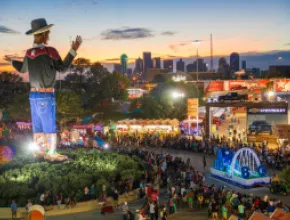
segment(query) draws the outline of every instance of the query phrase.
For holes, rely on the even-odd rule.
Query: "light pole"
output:
[[[273,91],[269,91],[268,94],[268,99],[271,103],[272,99],[272,98],[275,94]]]
[[[199,56],[198,51],[198,47],[201,41],[199,40],[194,40],[193,43],[196,47],[197,51],[196,65],[197,67],[197,99],[199,99],[199,92],[198,83],[199,79],[198,74],[199,73],[198,66],[199,68],[198,62],[199,64],[198,60],[199,62],[198,58]],[[199,135],[199,127],[198,129],[199,124],[198,122],[199,118],[198,113],[196,119],[197,131],[197,135]]]

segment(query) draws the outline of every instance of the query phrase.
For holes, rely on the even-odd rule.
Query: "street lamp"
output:
[[[268,94],[268,98],[270,102],[271,100],[271,98],[276,94],[272,91],[269,91]]]
[[[199,57],[198,52],[198,47],[200,43],[200,40],[194,40],[192,43],[196,46],[197,52],[196,64],[197,68],[197,82],[198,80],[198,55]]]

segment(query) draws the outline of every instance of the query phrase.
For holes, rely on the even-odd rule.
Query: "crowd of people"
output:
[[[231,142],[229,143],[225,138],[213,136],[211,139],[196,140],[198,139],[189,138],[185,136],[169,136],[161,138],[155,135],[145,135],[141,137],[132,136],[128,135],[124,135],[114,139],[112,145],[116,146],[121,146],[151,148],[162,148],[183,150],[203,153],[205,154],[216,155],[217,151],[222,147],[231,148],[234,152],[238,150],[243,147],[248,147],[254,150],[259,156],[261,161],[267,164],[271,168],[279,170],[290,165],[290,147],[281,148],[275,151],[268,148],[266,144],[247,144],[240,142],[233,143]]]
[[[190,159],[184,161],[180,158],[167,154],[159,154],[150,152],[150,150],[140,148],[118,147],[113,149],[120,153],[124,153],[132,155],[136,155],[152,168],[144,174],[144,180],[140,185],[140,195],[145,195],[147,199],[146,203],[139,212],[139,219],[167,219],[167,215],[176,213],[178,208],[187,208],[192,210],[201,209],[207,207],[209,216],[213,219],[228,219],[231,214],[237,215],[242,219],[247,219],[255,212],[260,212],[270,216],[277,207],[289,212],[290,207],[278,200],[265,195],[264,197],[255,196],[252,194],[243,194],[226,188],[213,185],[207,186],[204,174],[193,167]],[[167,189],[168,200],[161,202],[161,188]],[[123,219],[128,219],[124,217]]]

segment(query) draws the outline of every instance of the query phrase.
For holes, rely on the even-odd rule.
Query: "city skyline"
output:
[[[142,58],[143,52],[148,51],[152,53],[152,58],[157,57],[164,59],[174,59],[174,65],[179,58],[188,58],[194,60],[196,48],[191,42],[197,39],[202,41],[199,47],[199,55],[206,60],[210,53],[210,34],[213,33],[213,47],[215,60],[222,56],[228,57],[233,52],[238,52],[241,56],[270,55],[276,52],[288,53],[286,57],[278,57],[273,60],[284,64],[290,61],[290,43],[288,38],[290,30],[288,22],[290,5],[289,1],[283,0],[273,2],[255,1],[232,2],[223,0],[218,2],[211,0],[203,2],[195,2],[187,0],[177,1],[167,1],[165,5],[163,1],[155,1],[151,0],[137,3],[130,0],[119,1],[113,0],[104,1],[82,0],[73,0],[41,2],[34,0],[28,0],[24,2],[19,0],[12,0],[8,1],[1,1],[0,5],[3,10],[0,16],[0,72],[6,70],[10,71],[13,69],[1,59],[5,55],[14,55],[18,57],[24,56],[24,51],[31,46],[32,37],[23,35],[30,27],[31,20],[40,17],[46,18],[48,23],[56,24],[51,31],[51,38],[49,45],[56,47],[63,57],[69,49],[70,38],[80,34],[84,39],[83,46],[78,53],[78,57],[85,57],[91,60],[105,63],[107,67],[112,63],[119,63],[121,54],[127,54],[129,66],[138,57]],[[245,59],[250,67],[252,61]],[[269,14],[276,19],[269,19]],[[164,10],[160,10],[163,6]],[[224,13],[226,9],[228,13]]]

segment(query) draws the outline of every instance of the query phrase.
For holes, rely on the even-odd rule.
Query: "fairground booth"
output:
[[[142,135],[143,134],[158,134],[162,136],[163,135],[178,135],[180,132],[179,126],[180,122],[176,119],[163,119],[153,120],[147,119],[143,120],[131,119],[127,119],[116,122],[116,126],[117,132],[119,135],[134,134]]]
[[[17,128],[21,130],[31,130],[32,126],[33,125],[29,122],[16,122]]]

